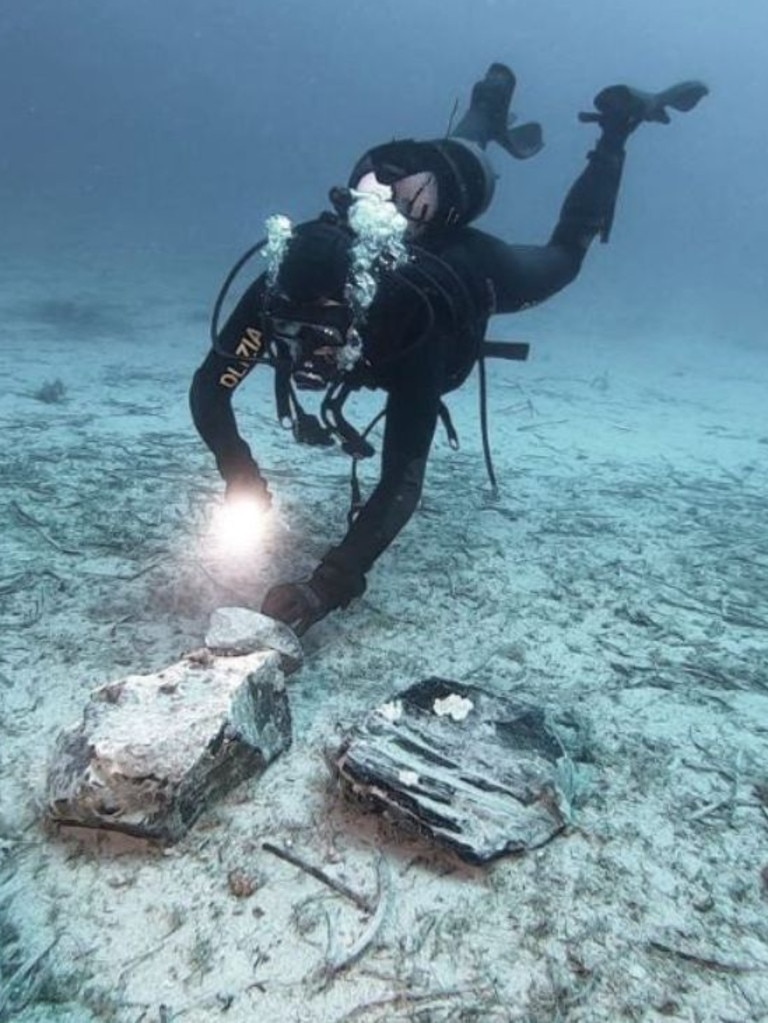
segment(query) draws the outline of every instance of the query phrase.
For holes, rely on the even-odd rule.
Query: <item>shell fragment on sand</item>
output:
[[[204,810],[244,780],[262,773],[268,764],[291,744],[291,721],[283,674],[276,652],[262,652],[240,657],[217,658],[206,652],[187,657],[152,675],[131,675],[96,689],[85,708],[82,722],[59,733],[49,767],[47,785],[47,813],[54,822],[114,830],[166,842],[176,842]]]
[[[396,819],[416,825],[422,832],[453,848],[467,862],[482,863],[509,852],[521,852],[541,846],[564,828],[568,817],[568,800],[558,784],[567,753],[541,708],[495,695],[475,687],[431,677],[394,696],[373,711],[347,736],[336,761],[343,788]]]

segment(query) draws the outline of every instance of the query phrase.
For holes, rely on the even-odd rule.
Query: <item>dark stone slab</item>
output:
[[[401,821],[417,826],[421,831],[454,849],[466,862],[484,863],[505,853],[526,851],[543,845],[564,828],[569,810],[567,794],[562,791],[561,779],[570,773],[562,768],[571,763],[558,736],[541,708],[486,692],[479,688],[438,678],[428,678],[380,705],[347,737],[337,758],[338,773],[347,791]]]

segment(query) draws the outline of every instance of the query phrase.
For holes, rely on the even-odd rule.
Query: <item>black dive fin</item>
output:
[[[514,157],[521,160],[529,158],[537,154],[544,147],[542,126],[534,121],[517,126],[508,128],[503,136],[495,139],[498,144]]]
[[[450,135],[476,143],[484,150],[490,141],[494,141],[517,159],[526,159],[539,151],[543,146],[541,126],[536,124],[528,124],[512,127],[515,118],[510,112],[510,106],[516,85],[515,75],[509,67],[500,63],[494,63],[489,68],[484,78],[475,84],[472,91],[470,107]]]
[[[451,134],[475,143],[485,148],[489,141],[507,132],[509,118],[509,110],[516,83],[515,75],[506,65],[495,63],[490,66],[483,79],[475,83],[472,90],[470,106],[466,113]]]
[[[682,112],[686,112],[694,108],[702,98],[710,91],[704,83],[692,80],[678,83],[658,93],[645,92],[625,85],[612,86],[602,90],[593,100],[597,112],[580,113],[579,119],[585,122],[637,124],[643,121],[669,124],[670,118],[666,108],[670,107]]]
[[[662,108],[668,106],[682,112],[686,112],[694,108],[702,98],[709,94],[709,88],[702,82],[694,80],[679,83],[656,95],[657,102]]]

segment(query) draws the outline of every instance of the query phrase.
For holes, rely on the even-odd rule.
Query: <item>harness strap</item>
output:
[[[331,432],[323,426],[317,416],[305,412],[301,406],[292,387],[291,388],[291,397],[294,408],[293,433],[298,442],[314,446],[322,446],[326,447],[333,446],[335,442]]]
[[[312,445],[331,446],[336,436],[340,439],[342,450],[352,458],[350,483],[351,491],[351,503],[347,518],[349,526],[355,521],[363,505],[357,469],[358,460],[374,455],[375,450],[366,437],[385,414],[383,409],[361,433],[350,424],[343,414],[344,404],[355,387],[348,382],[341,382],[329,388],[322,402],[320,413],[322,421],[302,408],[291,381],[291,362],[289,358],[278,358],[274,360],[275,374],[275,392],[278,417],[283,424],[290,423],[296,441]],[[485,465],[492,489],[496,493],[498,486],[491,453],[488,424],[486,356],[512,360],[526,360],[530,345],[520,342],[485,341],[481,342],[478,360],[481,432]],[[459,439],[446,404],[441,400],[437,411],[452,449],[458,450]]]
[[[323,426],[316,416],[306,412],[299,401],[291,381],[291,360],[286,358],[279,358],[274,361],[275,373],[275,395],[278,418],[282,425],[289,425],[297,442],[317,446],[330,446],[334,444],[332,432]]]
[[[289,423],[293,426],[293,415],[291,405],[291,384],[290,379],[291,367],[290,358],[280,358],[275,360],[274,365],[275,374],[274,385],[277,415],[282,425]]]
[[[343,406],[353,389],[347,381],[330,387],[321,405],[321,417],[326,429],[330,434],[334,434],[340,438],[342,450],[354,459],[370,457],[376,452],[373,446],[364,439],[370,428],[369,426],[362,434],[353,427],[343,415]]]
[[[496,494],[498,487],[492,460],[489,438],[487,408],[487,386],[485,360],[485,355],[481,352],[478,361],[481,429],[484,457],[486,468],[493,492]]]
[[[487,395],[487,381],[485,360],[488,356],[510,360],[525,361],[528,357],[531,346],[527,343],[482,340],[478,358],[480,410],[481,431],[484,457],[487,472],[494,495],[498,489],[491,453],[488,424]]]
[[[438,413],[442,424],[448,438],[449,444],[453,450],[458,450],[460,445],[458,435],[451,418],[449,410],[441,399],[438,409]]]

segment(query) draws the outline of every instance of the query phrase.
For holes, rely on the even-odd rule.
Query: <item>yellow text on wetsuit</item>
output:
[[[235,348],[233,355],[242,360],[238,365],[228,366],[219,379],[219,385],[229,389],[234,389],[249,372],[253,363],[259,356],[263,347],[263,336],[256,328],[248,327]]]

